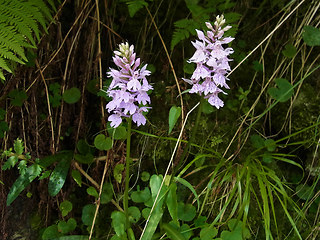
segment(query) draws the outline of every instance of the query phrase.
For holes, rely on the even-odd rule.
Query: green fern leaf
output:
[[[8,65],[5,59],[1,57],[0,58],[0,71],[1,69],[1,68],[11,73],[12,73],[12,71]],[[0,45],[0,50],[2,50],[1,47]],[[3,74],[2,70],[1,73]]]
[[[200,24],[191,19],[183,19],[176,21],[174,24],[176,28],[173,34],[171,44],[171,50],[180,42],[185,39],[189,38],[190,35],[195,35],[196,33],[195,29],[200,28]]]
[[[144,0],[124,0],[128,6],[128,9],[130,17],[133,17],[136,13],[138,11],[145,6],[148,6],[148,3]]]
[[[39,24],[46,32],[48,22],[52,19],[51,10],[52,9],[56,10],[55,5],[55,1],[51,0],[43,1],[45,0],[0,0],[0,74],[0,79],[4,79],[3,69],[11,73],[12,71],[11,67],[13,62],[24,64],[27,60],[25,53],[25,48],[35,48],[36,44],[35,37],[39,42],[41,32],[39,28]],[[51,7],[50,9],[47,5],[47,2]]]
[[[5,78],[3,73],[1,69],[0,70],[0,79],[3,81],[5,81]],[[0,67],[1,67],[1,66],[0,65]]]

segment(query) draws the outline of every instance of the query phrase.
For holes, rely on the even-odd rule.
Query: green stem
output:
[[[128,206],[128,198],[129,184],[129,180],[130,160],[131,162],[130,155],[131,137],[131,125],[132,119],[130,118],[129,117],[127,121],[128,123],[127,132],[126,157],[126,165],[125,184],[125,188],[123,204],[124,206],[124,210],[126,218],[126,229],[129,229],[130,227],[129,219]]]
[[[193,129],[192,128],[191,136],[187,144],[187,145],[182,154],[178,165],[176,169],[178,170],[181,166],[185,160],[186,157],[188,152],[189,152],[191,145],[194,141],[197,131],[201,116],[203,102],[205,101],[203,97],[201,97],[199,107],[198,105],[198,110],[195,122],[195,125]]]

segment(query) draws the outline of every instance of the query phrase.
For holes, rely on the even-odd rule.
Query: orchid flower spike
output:
[[[229,62],[233,60],[227,57],[235,51],[230,47],[224,48],[224,45],[229,43],[235,38],[229,37],[223,37],[225,31],[229,30],[231,26],[223,27],[225,20],[223,15],[220,16],[217,16],[213,26],[208,22],[205,23],[209,30],[205,33],[202,31],[196,29],[198,40],[191,42],[196,49],[195,54],[187,61],[196,63],[196,68],[191,77],[191,79],[182,79],[193,86],[192,87],[189,93],[197,93],[207,99],[210,104],[218,109],[224,106],[224,102],[217,95],[222,92],[222,93],[227,94],[220,88],[230,89],[225,81],[229,80],[226,76],[230,70]]]
[[[152,107],[147,107],[146,105],[151,103],[150,98],[147,92],[152,89],[153,89],[146,79],[151,73],[147,68],[147,64],[141,67],[140,66],[140,58],[136,58],[136,54],[134,51],[134,47],[127,42],[119,44],[119,50],[114,51],[115,56],[113,57],[113,61],[118,68],[116,69],[111,68],[107,75],[113,79],[107,91],[108,96],[113,99],[106,105],[106,108],[111,115],[109,115],[108,120],[111,126],[115,128],[121,124],[123,117],[132,117],[132,119],[138,126],[146,124],[146,119],[142,112],[146,112]]]

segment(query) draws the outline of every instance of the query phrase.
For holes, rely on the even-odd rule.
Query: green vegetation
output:
[[[133,240],[171,239],[179,240],[319,239],[320,169],[319,161],[320,87],[319,80],[320,56],[319,1],[275,0],[251,1],[221,0],[178,0],[100,1],[0,0],[0,76],[1,80],[0,117],[1,168],[0,183],[1,226],[0,235],[3,239],[80,240],[90,239]],[[152,109],[143,113],[147,124],[137,127],[132,118],[124,119],[117,128],[111,128],[108,118],[111,114],[105,107],[112,99],[107,90],[113,79],[105,73],[116,67],[112,58],[119,44],[124,42],[134,45],[136,54],[151,73],[147,78],[153,89],[148,91]],[[190,59],[196,51],[192,43],[198,38],[196,30],[208,31],[208,21],[213,25],[217,16],[223,16],[232,28],[224,34],[235,39],[222,46],[233,48],[234,53],[229,56],[231,69],[227,74],[229,89],[219,95],[225,106],[216,109],[207,99],[189,93],[192,86],[182,79],[190,79],[197,66]]]

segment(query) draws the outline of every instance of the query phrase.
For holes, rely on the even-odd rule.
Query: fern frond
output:
[[[19,56],[24,60],[27,61],[27,58],[25,57],[24,50],[21,46],[20,42],[23,42],[24,40],[23,36],[16,33],[13,26],[2,25],[0,24],[1,29],[0,36],[0,45],[4,45],[5,46],[11,51],[15,53]],[[6,53],[7,52],[0,52],[0,55],[2,55]]]
[[[175,25],[175,30],[172,37],[171,46],[171,50],[180,42],[185,39],[189,38],[190,35],[195,35],[196,33],[195,29],[199,29],[201,26],[201,25],[192,19],[182,19],[177,21],[173,24]]]
[[[136,13],[138,11],[145,6],[148,6],[148,3],[144,0],[123,0],[124,3],[125,1],[128,6],[128,9],[130,17],[133,17]]]
[[[44,0],[0,0],[0,79],[4,78],[2,69],[12,73],[10,66],[12,62],[16,62],[24,64],[27,60],[25,53],[25,48],[35,48],[36,44],[35,37],[39,42],[41,32],[39,28],[39,24],[47,32],[47,23],[52,19],[51,10],[46,4]],[[54,1],[49,0],[50,7],[54,6]]]
[[[8,65],[5,59],[1,57],[0,58],[0,71],[1,69],[1,68],[11,73],[12,73],[12,71],[10,67]],[[0,45],[0,49],[1,51],[1,47]]]
[[[5,81],[5,78],[3,73],[1,69],[0,70],[0,79],[3,81]]]

